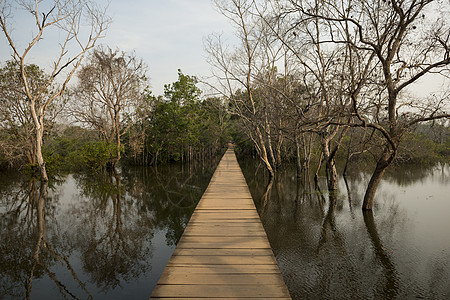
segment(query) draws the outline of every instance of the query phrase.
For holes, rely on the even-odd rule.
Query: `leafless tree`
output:
[[[117,149],[114,165],[119,161],[121,149],[121,138],[139,118],[138,113],[143,112],[146,104],[144,90],[148,87],[146,75],[147,67],[144,62],[133,54],[129,54],[108,48],[101,47],[94,50],[90,56],[87,64],[83,66],[78,74],[79,83],[77,89],[76,98],[70,110],[71,114],[76,120],[89,126],[97,131],[104,141],[115,144]]]
[[[269,158],[265,136],[268,124],[264,116],[265,106],[261,99],[255,98],[255,77],[259,74],[264,65],[261,59],[261,50],[260,46],[264,33],[260,28],[261,24],[254,16],[252,12],[253,6],[251,0],[240,0],[224,1],[216,0],[216,5],[222,14],[230,20],[236,28],[239,39],[240,45],[233,50],[229,50],[220,39],[220,36],[211,36],[206,42],[206,49],[209,54],[209,61],[215,70],[215,78],[219,80],[214,86],[215,90],[222,96],[228,99],[233,106],[233,113],[239,116],[246,129],[247,134],[253,142],[258,153],[269,173],[273,176],[274,172],[274,168]]]
[[[325,1],[312,0],[306,1],[287,0],[283,1],[266,1],[262,2],[254,0],[255,7],[263,7],[259,14],[272,29],[273,33],[296,55],[300,63],[312,73],[318,84],[319,109],[318,117],[324,121],[322,144],[325,159],[336,151],[327,151],[328,140],[338,133],[337,128],[344,126],[344,130],[350,126],[355,126],[374,129],[378,131],[383,141],[381,154],[366,191],[362,209],[372,210],[376,189],[386,169],[396,157],[398,147],[404,133],[413,125],[423,121],[448,118],[449,114],[444,110],[449,98],[443,97],[429,101],[417,100],[406,92],[408,88],[428,74],[433,73],[448,76],[448,66],[450,62],[450,28],[447,16],[450,10],[449,2],[439,0],[375,1],[350,0],[342,1],[329,0]],[[330,116],[330,108],[337,111]],[[265,13],[269,9],[272,15]]]
[[[321,9],[314,13],[302,8],[302,12],[312,18],[321,18],[330,24],[330,28],[347,28],[348,33],[343,40],[331,34],[329,40],[334,43],[350,45],[353,55],[358,56],[366,54],[373,59],[366,60],[363,68],[370,71],[370,80],[361,80],[350,91],[354,115],[358,120],[358,126],[371,127],[379,131],[384,140],[384,149],[378,160],[364,197],[363,210],[369,210],[373,208],[376,190],[387,167],[393,162],[403,135],[409,127],[419,122],[450,117],[444,108],[449,99],[441,98],[431,102],[418,101],[405,92],[408,88],[426,75],[432,73],[447,75],[450,62],[450,24],[447,17],[450,9],[449,3],[444,1],[422,0],[396,1],[398,0],[369,2],[365,1],[320,1]],[[363,89],[366,93],[364,97],[357,97]]]
[[[323,157],[326,167],[326,172],[330,196],[335,196],[337,189],[337,174],[335,162],[335,156],[348,129],[347,123],[352,121],[349,112],[351,108],[351,102],[347,91],[352,82],[351,77],[344,75],[349,73],[349,68],[353,65],[350,48],[344,44],[330,45],[329,40],[333,34],[342,35],[346,34],[345,28],[341,28],[333,33],[327,30],[329,26],[328,21],[320,18],[312,18],[302,12],[306,10],[315,15],[320,8],[317,1],[305,2],[298,3],[294,1],[253,1],[258,15],[271,30],[271,34],[281,41],[285,48],[289,50],[296,59],[295,65],[302,80],[303,92],[309,101],[298,103],[297,109],[298,115],[294,137],[299,161],[300,146],[302,138],[305,157],[309,156],[309,145],[305,144],[305,131],[315,132],[319,137]]]
[[[42,152],[43,135],[45,128],[45,113],[52,102],[63,94],[69,82],[88,51],[93,48],[97,40],[102,37],[110,22],[105,10],[97,5],[94,1],[86,0],[56,0],[50,1],[26,0],[20,1],[0,0],[0,26],[9,44],[14,60],[20,65],[21,75],[33,122],[35,138],[36,160],[39,168],[42,181],[49,181]],[[60,32],[64,37],[59,44],[58,54],[54,56],[54,61],[47,80],[40,90],[33,92],[30,86],[29,77],[25,68],[32,49],[36,48],[38,44],[42,39],[54,31]],[[34,32],[29,40],[25,37],[14,36],[13,24],[15,19],[11,13],[18,9],[24,11],[34,20]],[[59,86],[50,93],[46,93],[49,87],[57,81]],[[88,32],[83,32],[87,25]],[[23,48],[18,45],[26,44]]]

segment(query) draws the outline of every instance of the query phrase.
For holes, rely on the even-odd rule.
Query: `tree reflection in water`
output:
[[[373,247],[374,251],[376,257],[382,265],[386,283],[384,287],[379,289],[381,290],[378,293],[386,299],[395,299],[398,295],[399,281],[398,277],[398,273],[396,267],[386,249],[383,245],[378,233],[375,223],[372,211],[364,211],[363,214],[364,222]]]
[[[81,174],[69,175],[59,182],[48,187],[36,181],[24,181],[20,178],[0,178],[0,294],[2,299],[47,299],[51,298],[106,299],[113,297],[148,298],[161,273],[153,272],[154,263],[160,268],[161,262],[153,258],[156,249],[167,261],[180,237],[197,203],[207,186],[217,164],[217,160],[204,165],[187,167],[179,165],[161,167],[158,171],[147,168],[128,168],[100,174]],[[154,239],[157,234],[166,234],[166,240]]]
[[[312,180],[297,178],[295,166],[287,166],[278,173],[271,184],[267,175],[256,167],[257,163],[247,159],[240,161],[243,171],[283,276],[293,299],[393,299],[422,298],[447,299],[450,295],[450,238],[438,233],[442,232],[443,226],[427,227],[436,224],[448,223],[450,216],[448,200],[442,191],[448,188],[450,177],[450,166],[423,168],[418,172],[411,170],[390,170],[378,194],[378,203],[373,213],[361,213],[361,201],[368,178],[367,174],[349,168],[348,178],[340,178],[340,192],[337,196],[337,201],[330,201],[324,192],[327,183],[322,179],[317,185],[311,184]],[[440,222],[427,219],[418,219],[418,212],[429,211],[430,201],[422,195],[429,195],[436,207],[432,212],[446,210],[447,214],[429,214],[433,218],[440,218]],[[417,200],[405,196],[408,189],[421,191]],[[426,234],[431,231],[435,239]]]
[[[83,204],[77,208],[73,215],[75,223],[69,235],[74,245],[80,252],[83,268],[91,277],[90,281],[106,291],[116,288],[123,281],[128,281],[141,275],[150,270],[151,266],[147,258],[152,256],[151,242],[155,221],[152,215],[139,213],[140,208],[142,204],[139,198],[128,197],[122,184],[120,175],[116,171],[103,174],[99,174],[93,178],[91,175],[77,176],[75,178],[81,191],[80,200]]]
[[[57,225],[54,218],[55,214],[54,206],[58,201],[59,195],[55,193],[48,197],[48,182],[39,183],[35,178],[21,185],[2,191],[2,209],[0,217],[1,227],[1,248],[0,259],[2,295],[8,295],[14,298],[22,298],[31,299],[33,281],[40,279],[45,276],[55,283],[62,297],[78,298],[66,283],[67,279],[54,273],[51,269],[58,265],[65,266],[72,276],[71,285],[77,284],[84,293],[81,297],[86,298],[92,297],[83,283],[78,277],[67,257],[63,254],[68,252],[67,245],[53,236],[53,232]]]

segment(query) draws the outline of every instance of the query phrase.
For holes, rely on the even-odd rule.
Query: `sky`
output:
[[[209,35],[215,33],[222,34],[228,42],[233,42],[234,29],[227,19],[218,12],[214,6],[213,0],[109,0],[108,13],[113,21],[104,38],[97,43],[128,52],[134,51],[137,57],[142,59],[148,65],[151,90],[154,95],[163,95],[164,85],[169,84],[177,80],[177,70],[181,69],[184,74],[205,78],[211,74],[211,68],[206,59],[206,53],[204,49],[204,39]],[[45,36],[38,46],[29,54],[27,63],[34,63],[45,69],[50,69],[53,57],[52,52],[58,50],[58,41],[63,37],[54,33]],[[12,11],[15,15],[11,27],[18,43],[23,47],[29,42],[34,25],[28,14]],[[411,88],[413,94],[423,97],[430,95],[434,91],[442,89],[442,85],[448,85],[448,81],[436,77],[430,76]],[[0,36],[0,63],[10,59],[12,53],[2,32]],[[96,0],[101,5],[106,5],[108,0]]]
[[[113,22],[107,32],[105,38],[99,40],[99,44],[107,45],[112,48],[128,52],[134,51],[137,57],[143,59],[148,66],[151,89],[154,95],[162,95],[164,86],[177,80],[177,70],[181,69],[184,74],[204,77],[210,74],[210,65],[207,63],[203,40],[210,34],[217,33],[232,36],[233,29],[228,20],[216,10],[212,0],[111,0],[108,7],[108,13]],[[57,36],[53,35],[45,38],[29,57],[28,63],[34,63],[44,68],[51,66],[51,59],[50,50],[58,46]],[[32,23],[26,22],[29,16],[15,12],[13,29],[19,43],[22,42],[24,46],[31,34]],[[2,31],[0,37],[0,63],[11,58],[11,52]],[[97,2],[107,4],[107,1],[102,0]]]

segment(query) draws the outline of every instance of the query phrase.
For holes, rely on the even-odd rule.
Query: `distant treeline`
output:
[[[399,152],[394,162],[396,165],[405,166],[409,164],[434,164],[438,162],[450,163],[450,127],[432,122],[417,125],[405,134],[403,143],[399,148]],[[370,143],[366,132],[361,129],[355,129],[343,138],[342,143],[336,154],[336,159],[342,164],[364,162],[375,164],[377,155],[383,150],[373,141]],[[233,139],[237,145],[237,152],[242,156],[251,156],[258,157],[258,154],[251,140],[242,131],[234,130],[232,132]],[[295,163],[296,158],[295,143],[288,139],[286,139],[281,148],[279,154],[282,159],[283,163]],[[321,154],[321,147],[319,137],[312,136],[311,147],[311,155],[310,160],[318,164]],[[239,125],[234,124],[229,128],[235,128]],[[305,156],[301,156],[302,162]]]
[[[163,96],[155,96],[146,88],[136,92],[135,96],[139,100],[134,103],[121,104],[126,113],[120,112],[120,121],[116,125],[108,115],[108,108],[93,102],[84,102],[82,91],[78,90],[68,97],[77,97],[78,106],[65,104],[63,100],[52,107],[47,117],[50,125],[46,128],[42,152],[46,163],[47,170],[54,174],[60,170],[90,170],[97,171],[115,165],[121,157],[122,163],[147,166],[176,161],[189,162],[205,160],[212,157],[224,149],[228,141],[232,140],[236,143],[239,154],[257,156],[258,151],[245,123],[235,112],[236,107],[225,98],[205,98],[202,91],[197,87],[198,81],[196,77],[183,74],[179,69],[177,82],[166,85]],[[20,98],[20,73],[15,62],[7,62],[0,72],[2,102],[0,103],[2,119],[0,130],[0,168],[4,170],[10,168],[36,172],[37,168],[34,152],[33,131],[25,97]],[[396,158],[397,163],[431,163],[437,161],[448,161],[450,156],[450,128],[438,122],[430,122],[414,126],[404,137],[404,141]],[[356,128],[344,136],[336,156],[339,161],[375,161],[381,150],[374,141],[374,136],[365,130]],[[295,137],[290,137],[288,132],[275,130],[270,137],[275,145],[280,143],[280,147],[274,147],[274,163],[279,165],[296,161],[298,153],[296,146]],[[303,142],[309,141],[310,150],[301,157],[299,161],[319,161],[321,154],[320,135],[304,132],[302,136]],[[33,74],[36,86],[45,74],[38,66],[32,65],[27,67],[29,76]],[[75,123],[57,121],[58,114]],[[83,95],[89,100],[95,99],[95,95]],[[117,55],[117,51],[108,53]],[[118,134],[113,131],[116,126]],[[114,102],[113,107],[119,106]]]
[[[72,89],[46,109],[42,151],[47,171],[54,174],[58,170],[78,170],[83,169],[98,170],[115,166],[122,157],[123,163],[142,165],[152,165],[174,161],[185,161],[204,160],[217,154],[231,138],[228,128],[230,117],[225,103],[220,98],[205,98],[197,85],[198,81],[195,76],[184,75],[179,69],[177,82],[165,85],[164,96],[153,96],[146,83],[145,72],[140,69],[144,65],[134,57],[124,53],[100,48],[90,58],[90,62],[79,71],[79,85]],[[0,70],[0,169],[11,168],[37,172],[39,168],[36,160],[35,129],[27,98],[21,78],[20,68],[16,62],[8,61]],[[37,92],[48,75],[36,65],[27,65],[26,69],[27,75],[32,79],[33,89]],[[105,74],[109,68],[113,69],[106,79]]]

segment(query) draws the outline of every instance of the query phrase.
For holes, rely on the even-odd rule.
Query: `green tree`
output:
[[[197,87],[198,79],[194,76],[185,75],[178,69],[178,80],[174,83],[165,85],[164,97],[155,98],[154,110],[151,119],[149,128],[147,132],[149,136],[149,147],[153,153],[155,162],[162,157],[168,160],[186,160],[190,161],[205,156],[205,152],[214,153],[224,144],[227,134],[227,126],[228,114],[225,103],[220,99],[216,98],[212,98],[204,100],[201,99],[201,90]]]
[[[195,76],[185,75],[178,69],[178,81],[164,86],[164,96],[157,99],[155,106],[154,116],[152,122],[152,135],[156,160],[162,150],[168,158],[176,160],[183,159],[186,153],[192,146],[198,142],[199,134],[199,129],[198,114],[200,100],[201,90],[195,85],[199,82]]]

